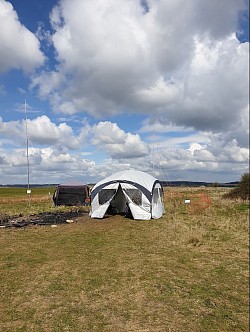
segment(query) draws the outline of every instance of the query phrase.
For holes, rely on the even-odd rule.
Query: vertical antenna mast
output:
[[[155,152],[156,136],[156,132],[155,128],[156,122],[156,116],[154,112],[153,123],[153,140],[152,151],[153,149],[152,158],[153,156],[152,161],[152,170],[154,176],[155,170]]]
[[[30,193],[31,195],[30,186],[30,180],[29,163],[29,144],[28,135],[27,118],[27,110],[26,99],[25,102],[25,119],[26,135],[26,149],[27,165],[27,177],[28,185],[27,189],[28,199],[28,204],[30,207]]]

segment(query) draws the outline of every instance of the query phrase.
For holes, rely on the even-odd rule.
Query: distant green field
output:
[[[22,197],[23,199],[27,198],[27,188],[13,187],[0,187],[0,199],[2,198],[9,197],[7,198],[18,197]],[[49,193],[53,194],[55,190],[55,187],[37,187],[35,188],[30,188],[31,190],[31,195],[48,195]]]
[[[47,226],[31,226],[19,229],[15,228],[0,229],[0,286],[0,331],[9,332],[59,332],[63,331],[82,332],[222,332],[242,332],[249,331],[249,211],[245,207],[248,202],[221,199],[226,189],[215,188],[200,190],[192,188],[165,188],[165,204],[166,212],[163,218],[157,220],[141,221],[125,219],[121,216],[114,216],[100,220],[91,219],[87,214],[79,218],[73,224],[61,224],[54,228]],[[5,205],[10,209],[20,201],[25,200],[19,208],[22,213],[26,211],[26,196],[17,194],[8,206],[10,195]],[[43,187],[44,192],[36,195],[40,209],[51,209],[47,192]],[[191,200],[190,206],[183,203],[186,197]]]
[[[49,187],[47,188],[43,187],[31,188],[31,192],[30,199],[27,193],[27,188],[11,187],[0,187],[0,214],[17,215],[21,214],[25,215],[49,211],[54,209],[52,201],[52,197],[56,187]]]

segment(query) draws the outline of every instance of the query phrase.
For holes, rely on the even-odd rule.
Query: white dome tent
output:
[[[103,218],[106,212],[112,209],[114,214],[126,214],[128,208],[129,209],[134,219],[145,220],[160,218],[164,213],[163,190],[159,180],[148,174],[140,171],[130,170],[118,172],[98,182],[93,188],[91,194],[91,209],[90,214],[91,218]]]

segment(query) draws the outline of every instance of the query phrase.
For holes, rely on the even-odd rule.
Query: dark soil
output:
[[[87,212],[79,211],[71,211],[69,212],[50,212],[40,213],[35,215],[25,216],[21,216],[23,215],[12,217],[14,216],[2,215],[0,213],[0,226],[1,228],[12,227],[21,227],[35,225],[50,225],[65,224],[71,221],[76,221],[76,218],[85,215],[87,215]]]

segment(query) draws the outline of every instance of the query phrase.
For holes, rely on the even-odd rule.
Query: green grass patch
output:
[[[248,211],[250,208],[250,204],[248,203],[241,203],[243,204],[239,204],[236,208],[240,211]]]

